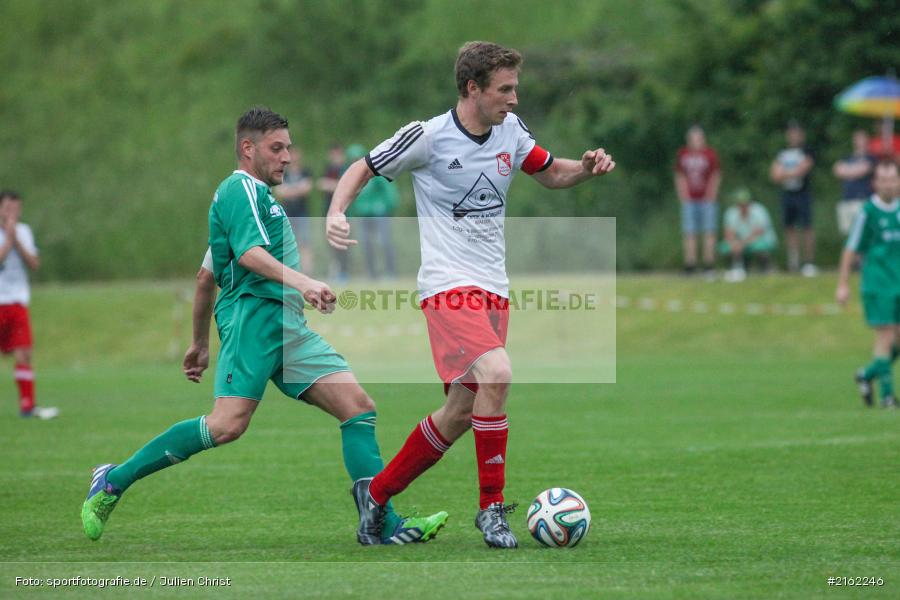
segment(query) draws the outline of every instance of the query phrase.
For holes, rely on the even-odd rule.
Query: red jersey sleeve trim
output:
[[[536,144],[535,145],[522,164],[521,170],[527,174],[532,175],[547,168],[552,162],[552,157],[548,151]]]

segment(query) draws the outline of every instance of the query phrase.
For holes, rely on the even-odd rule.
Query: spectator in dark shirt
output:
[[[852,141],[853,153],[836,162],[833,167],[833,174],[842,181],[842,196],[837,205],[837,219],[839,230],[843,236],[848,235],[853,221],[865,202],[872,194],[871,180],[876,162],[876,158],[869,153],[869,137],[866,131],[860,129],[853,132]]]
[[[770,178],[781,188],[783,219],[788,257],[788,269],[794,273],[799,269],[805,277],[815,277],[818,272],[814,262],[815,254],[815,235],[813,225],[812,197],[810,187],[810,174],[815,162],[813,152],[806,143],[805,131],[797,121],[791,121],[788,125],[786,132],[787,147],[779,152],[770,169]],[[803,232],[803,264],[800,268],[800,232]]]

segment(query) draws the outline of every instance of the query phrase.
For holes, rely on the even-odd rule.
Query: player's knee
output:
[[[508,388],[512,380],[512,368],[508,361],[503,360],[496,361],[488,365],[482,370],[478,379],[479,386],[484,385],[493,386],[504,389]]]
[[[241,420],[229,420],[218,423],[219,422],[210,423],[207,418],[207,424],[217,446],[235,441],[247,430],[248,422]]]
[[[238,440],[246,429],[242,427],[230,427],[221,430],[214,435],[215,442],[217,446],[229,443]]]
[[[376,408],[374,400],[370,397],[364,391],[360,390],[360,394],[357,395],[354,403],[359,413],[375,412]]]
[[[351,416],[355,416],[361,414],[371,412],[375,412],[376,406],[374,401],[360,386],[356,386],[356,388],[351,392],[346,400]]]
[[[504,351],[500,350],[488,354],[478,361],[474,370],[475,377],[479,386],[486,384],[491,385],[507,386],[511,383],[512,377],[512,367],[508,356]]]

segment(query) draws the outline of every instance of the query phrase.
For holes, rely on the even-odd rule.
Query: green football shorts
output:
[[[243,294],[232,304],[219,310],[216,319],[221,344],[216,370],[214,390],[215,397],[236,396],[260,401],[270,378],[285,395],[297,399],[318,380],[330,374],[350,370],[346,360],[318,334],[310,330],[302,313],[275,300]]]
[[[870,327],[880,327],[900,324],[900,294],[880,293],[863,293],[862,298],[866,322]]]

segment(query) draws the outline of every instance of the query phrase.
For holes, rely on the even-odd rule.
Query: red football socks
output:
[[[505,483],[505,463],[508,434],[508,421],[506,415],[494,416],[472,416],[472,423],[474,432],[480,492],[480,508],[484,509],[496,502],[503,502],[503,490]]]
[[[16,364],[14,371],[14,376],[19,392],[19,401],[20,411],[24,413],[30,412],[34,407],[34,373],[30,365],[24,364]]]
[[[434,425],[430,415],[419,423],[409,436],[401,449],[385,468],[372,481],[369,488],[372,499],[383,507],[391,497],[401,492],[414,480],[437,462],[450,447],[450,443],[446,441]]]

